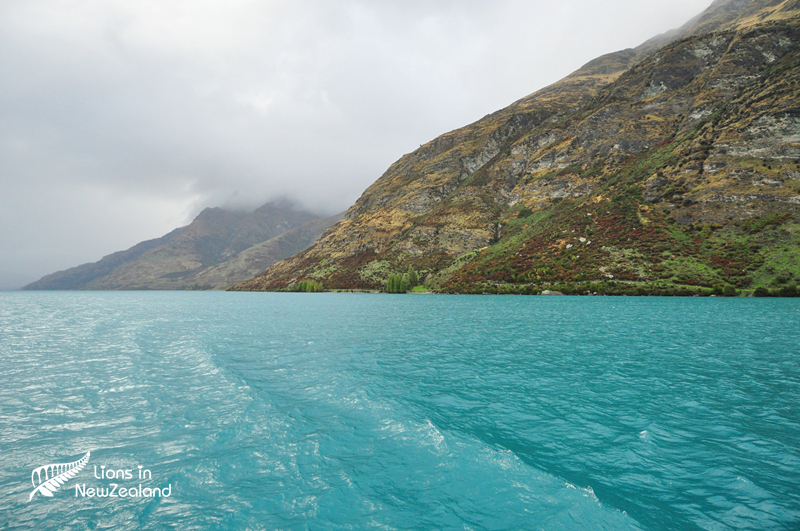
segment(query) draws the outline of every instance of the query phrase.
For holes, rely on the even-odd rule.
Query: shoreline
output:
[[[743,298],[800,298],[800,292],[796,286],[792,285],[776,288],[753,288],[737,289],[730,286],[716,286],[712,287],[698,286],[677,286],[657,285],[625,282],[599,285],[595,283],[531,285],[516,285],[510,284],[469,286],[435,289],[422,292],[406,292],[405,295],[516,295],[539,296],[625,296],[648,297],[704,297]],[[338,289],[334,288],[321,290],[320,293],[394,294],[376,289]],[[290,293],[295,291],[280,289],[250,290],[240,289],[230,289],[228,291]]]

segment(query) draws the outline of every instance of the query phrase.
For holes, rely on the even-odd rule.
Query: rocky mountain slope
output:
[[[252,277],[273,263],[301,251],[311,245],[326,228],[340,220],[342,216],[320,219],[315,214],[298,209],[286,202],[271,202],[250,213],[211,208],[204,209],[190,225],[175,230],[161,238],[140,243],[130,249],[109,255],[96,263],[87,264],[46,276],[22,289],[92,289],[103,290],[126,289],[205,289],[224,288]]]
[[[570,76],[464,128],[443,135],[393,164],[313,247],[276,265],[236,289],[283,289],[305,278],[323,282],[327,289],[383,289],[389,274],[416,269],[430,288],[446,292],[490,292],[535,293],[551,286],[567,292],[690,293],[766,287],[791,293],[800,277],[800,56],[800,0],[719,0],[682,28],[655,38],[639,47],[597,58]]]

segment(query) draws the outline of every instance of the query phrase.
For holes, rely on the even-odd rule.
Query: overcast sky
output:
[[[0,288],[18,287],[51,272],[89,262],[186,224],[205,206],[253,208],[275,196],[291,196],[323,214],[343,211],[396,159],[441,134],[467,124],[561,78],[598,55],[635,46],[657,34],[679,26],[708,6],[712,0],[395,0],[1,0],[0,5]]]

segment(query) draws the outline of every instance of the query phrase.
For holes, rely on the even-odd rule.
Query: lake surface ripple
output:
[[[0,529],[436,529],[657,530],[800,529],[800,300],[778,299],[445,296],[183,292],[0,292]],[[139,464],[152,473],[152,479],[114,481],[122,486],[170,487],[170,497],[104,498],[79,496],[76,487],[108,486],[112,480],[97,479],[95,470],[138,469]],[[88,467],[49,498],[32,494],[31,471],[39,465],[77,460],[89,450]]]

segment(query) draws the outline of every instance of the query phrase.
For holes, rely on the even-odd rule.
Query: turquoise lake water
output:
[[[0,296],[0,529],[288,529],[657,530],[800,529],[800,299],[775,299],[447,296],[185,292],[4,292]],[[89,464],[48,498],[32,492],[31,472],[40,465],[77,461],[90,450]],[[82,494],[113,485],[138,491],[138,487],[168,489],[169,497],[93,497]],[[99,477],[105,471],[131,470],[133,479]],[[152,474],[138,480],[139,465]]]

